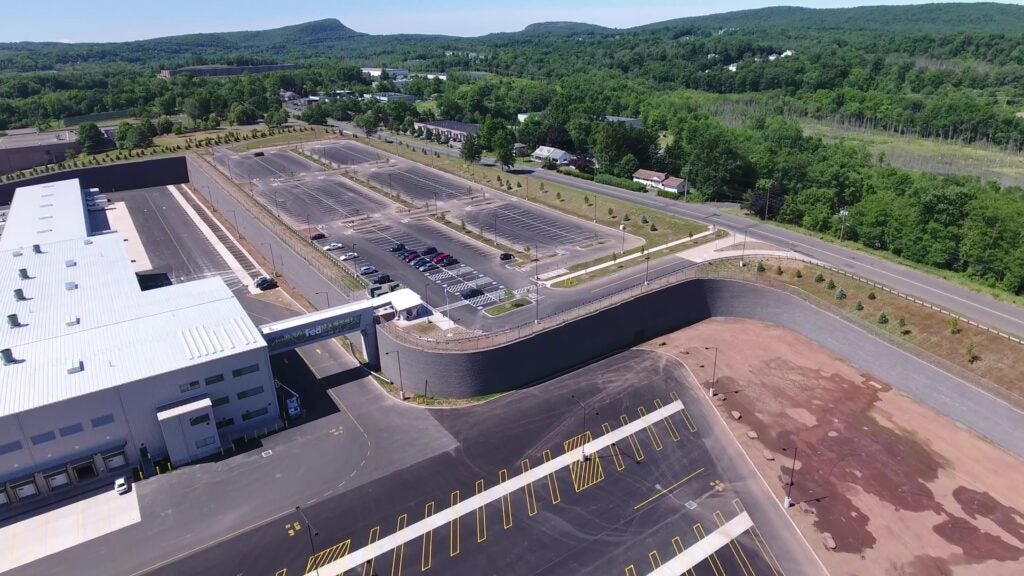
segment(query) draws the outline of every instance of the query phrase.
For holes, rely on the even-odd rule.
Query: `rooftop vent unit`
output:
[[[65,320],[65,325],[68,327],[77,326],[80,322],[79,316],[73,315],[68,315]]]
[[[94,242],[91,239],[87,238],[83,240],[83,244],[86,245],[90,245]]]
[[[69,267],[68,268],[76,266],[77,262],[73,259],[67,259],[69,260],[65,260],[65,267]]]
[[[22,256],[22,252],[20,250],[16,250],[12,252],[14,257],[18,257]]]
[[[19,288],[13,290],[14,299],[17,301],[22,301],[26,300],[23,289]]]
[[[30,277],[26,268],[22,268],[18,270],[19,277],[24,280],[30,278]]]
[[[13,364],[17,362],[10,348],[0,349],[0,357],[4,366]]]
[[[7,315],[7,320],[10,328],[15,328],[22,326],[19,319],[17,313]]]
[[[76,282],[74,281],[69,281],[65,282],[65,289],[69,291],[75,290],[78,286]]]
[[[73,374],[83,371],[83,366],[82,361],[77,359],[70,361],[66,370],[66,374]]]
[[[42,250],[40,244],[33,244],[32,247],[32,252],[36,254],[42,254]]]

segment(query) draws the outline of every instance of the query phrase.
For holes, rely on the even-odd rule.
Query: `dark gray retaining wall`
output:
[[[75,169],[45,174],[31,178],[0,184],[0,205],[10,204],[15,189],[25,186],[78,178],[83,188],[98,188],[102,192],[109,192],[150,188],[185,183],[190,181],[184,155],[133,162]]]
[[[554,329],[496,348],[468,353],[427,351],[396,342],[385,330],[378,330],[384,375],[396,382],[399,378],[396,354],[382,355],[399,349],[405,388],[408,392],[423,393],[426,380],[428,394],[443,397],[467,397],[501,392],[533,384],[596,359],[712,317],[738,317],[774,323],[800,333],[913,398],[985,436],[1019,456],[1024,457],[1024,415],[1011,406],[794,295],[760,285],[731,280],[697,279],[661,289]]]

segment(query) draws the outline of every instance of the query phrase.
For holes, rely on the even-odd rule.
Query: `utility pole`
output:
[[[586,408],[584,403],[582,402],[573,394],[571,398],[578,403],[581,407],[582,414],[583,418],[583,428],[584,430],[583,434],[584,439],[587,431],[586,424]],[[585,443],[582,448],[582,459],[585,461],[590,460],[585,450]]]
[[[498,244],[498,239],[497,241],[498,235],[497,236],[498,231],[498,217],[497,212],[494,216],[494,245],[497,246]]]
[[[717,366],[718,346],[712,347],[705,347],[705,350],[712,348],[714,349],[713,376],[709,389],[709,397],[713,397],[715,394],[714,390],[717,382]]]
[[[766,191],[765,211],[764,220],[766,221],[768,220],[768,216],[770,199],[770,193],[771,191],[770,186]]]
[[[393,353],[395,354],[399,372],[399,381],[401,393],[401,399],[403,402],[405,398],[404,389],[404,381],[402,377],[402,370],[400,358],[400,350],[396,350],[389,352],[385,352],[385,356],[389,356]]]
[[[238,213],[234,210],[230,210],[231,214],[232,213],[235,225],[236,233],[236,237],[237,239],[241,239],[242,237],[238,223],[237,214]]]
[[[849,212],[848,208],[843,207],[839,213],[842,218],[842,222],[840,238],[840,242],[842,242],[844,238],[846,218]]]
[[[795,466],[797,455],[797,446],[793,445],[793,454],[791,467],[791,471],[787,485],[787,493],[783,504],[785,509],[793,506],[793,502],[791,496],[791,492],[795,479]],[[787,450],[784,447],[783,450]]]

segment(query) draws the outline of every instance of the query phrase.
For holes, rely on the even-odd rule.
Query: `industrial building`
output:
[[[0,137],[0,174],[8,173],[61,162],[65,160],[69,151],[77,152],[79,148],[76,142],[78,132],[74,130],[64,130],[41,132],[35,129],[25,129],[8,131],[6,136]]]
[[[436,121],[430,121],[414,122],[414,128],[426,130],[429,129],[435,134],[440,134],[453,142],[461,142],[465,141],[466,136],[470,134],[478,134],[480,125],[449,120],[438,120]]]
[[[186,463],[217,453],[234,439],[281,421],[266,341],[219,276],[211,278],[142,291],[124,245],[126,240],[118,232],[93,232],[90,225],[90,196],[81,190],[77,179],[20,188],[16,190],[0,241],[0,288],[5,318],[0,335],[0,508],[84,482],[149,470],[159,462]]]

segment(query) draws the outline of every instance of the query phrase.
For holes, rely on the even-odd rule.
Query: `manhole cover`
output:
[[[266,450],[261,453],[262,457],[266,458],[272,455],[272,450]]]
[[[691,501],[686,502],[685,505],[688,509],[693,510],[697,508],[697,503],[691,500]]]

